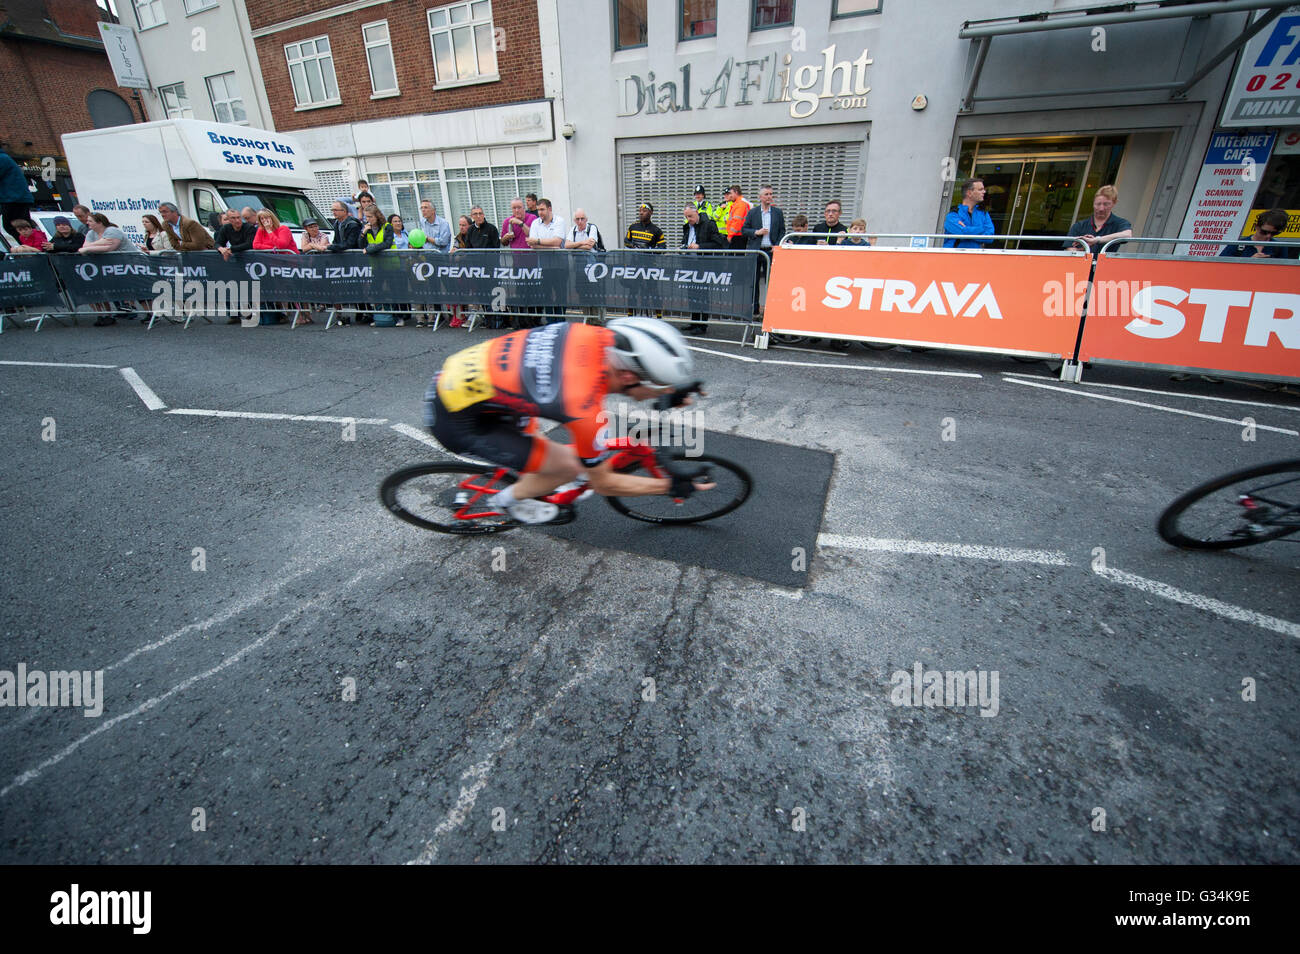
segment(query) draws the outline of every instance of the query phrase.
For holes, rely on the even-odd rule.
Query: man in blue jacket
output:
[[[960,237],[947,239],[943,243],[943,248],[983,248],[991,241],[995,231],[990,215],[979,206],[983,201],[987,192],[982,179],[975,178],[967,181],[963,187],[963,200],[956,210],[949,212],[944,221],[944,234]]]

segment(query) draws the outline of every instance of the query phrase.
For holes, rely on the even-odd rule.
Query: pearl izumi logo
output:
[[[103,711],[103,670],[91,671],[56,671],[28,670],[25,663],[19,663],[15,671],[0,670],[0,707],[59,707],[82,708],[84,717],[99,717]]]
[[[611,267],[603,263],[593,263],[584,267],[584,273],[589,283],[596,283],[607,277],[612,280],[668,282],[678,284],[704,284],[718,286],[730,286],[733,274],[729,271],[706,271],[684,268],[618,266]]]
[[[75,271],[79,278],[86,282],[92,280],[99,275],[99,269],[96,264],[88,262],[76,264]]]
[[[584,268],[584,273],[589,283],[597,283],[600,279],[605,277],[609,272],[609,266],[604,263],[587,264]]]
[[[50,922],[54,925],[130,925],[134,934],[148,934],[151,929],[151,891],[83,891],[74,883],[69,891],[56,891],[51,896]]]

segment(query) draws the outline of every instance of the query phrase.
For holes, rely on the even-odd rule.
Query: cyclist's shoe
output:
[[[521,523],[528,524],[541,524],[553,521],[559,515],[559,509],[557,505],[536,499],[531,498],[517,501],[504,508],[510,517]]]

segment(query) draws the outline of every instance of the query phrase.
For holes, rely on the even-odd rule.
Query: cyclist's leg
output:
[[[532,435],[533,453],[528,462],[529,466],[520,469],[521,476],[513,488],[513,497],[521,500],[545,495],[565,483],[574,480],[583,469],[572,447],[554,442],[540,435]]]

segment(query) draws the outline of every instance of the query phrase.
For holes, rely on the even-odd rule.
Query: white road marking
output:
[[[1227,418],[1160,405],[1126,399],[1108,395],[1094,394],[1072,388],[1058,387],[1010,377],[1003,377],[1006,382],[1043,389],[1056,391],[1068,394],[1140,407],[1244,427],[1247,423],[1241,419]],[[1300,437],[1300,431],[1255,423],[1256,430],[1270,431]]]
[[[1215,599],[1179,589],[1167,584],[1111,568],[1094,569],[1095,574],[1111,581],[1121,583],[1160,597],[1234,620],[1253,624],[1289,636],[1300,638],[1300,624],[1263,614]]]
[[[443,454],[476,466],[483,466],[485,462],[454,454],[447,450],[430,435],[408,424],[399,423],[390,425],[391,429],[437,450]]]
[[[140,377],[133,368],[125,367],[120,369],[120,372],[149,410],[155,410],[166,409],[167,406],[157,395]]]
[[[79,363],[72,363],[25,361],[3,360],[0,365],[21,366],[54,367],[83,368],[114,369],[118,367],[114,365]]]
[[[318,415],[299,415],[279,413],[232,411],[182,408],[170,410],[166,413],[181,415],[262,420],[278,420],[333,423],[340,424],[366,424],[381,425],[389,423],[387,419],[342,417]]]
[[[733,354],[725,352],[687,345],[688,349],[693,351],[731,358],[735,360],[752,363],[758,363],[759,359],[750,356]]]
[[[487,784],[489,775],[502,755],[516,744],[522,736],[532,730],[538,721],[546,717],[558,702],[578,685],[589,677],[603,656],[603,650],[598,648],[583,669],[568,680],[547,703],[535,712],[527,723],[510,734],[489,756],[470,767],[461,776],[462,781],[472,778],[476,781],[468,788],[462,787],[456,802],[436,828],[418,855],[405,864],[412,865],[429,865],[436,859],[438,851],[438,840],[463,825],[479,794]]]
[[[87,742],[120,723],[135,718],[170,698],[227,669],[273,638],[283,626],[296,616],[301,616],[316,604],[338,598],[340,590],[332,589],[296,607],[276,622],[266,634],[227,657],[211,669],[187,678],[160,695],[150,698],[133,709],[105,721],[38,765],[21,773],[0,791],[1,799],[14,789],[35,780],[46,770],[58,764]],[[343,585],[342,590],[348,589],[363,577],[374,572],[371,568],[361,571]]]
[[[772,359],[760,359],[761,363],[807,367],[837,368],[844,369],[893,373],[972,378],[983,378],[982,374],[970,372],[958,372],[900,368],[879,366],[799,361]]]
[[[774,587],[768,587],[769,591],[777,595],[793,600],[798,600],[802,599],[804,594],[802,590],[792,590]]]
[[[1071,562],[1063,552],[987,546],[850,536],[825,533],[818,535],[818,544],[822,546],[869,551],[931,555],[990,560],[1002,562],[1025,562],[1053,566],[1072,566]]]
[[[1187,393],[1085,381],[1080,383],[1085,387],[1104,388],[1130,391],[1199,400],[1263,407],[1274,409],[1300,412],[1300,406],[1234,399],[1216,396]],[[1013,372],[1002,372],[1006,376],[1038,380],[1038,376],[1020,374]]]

